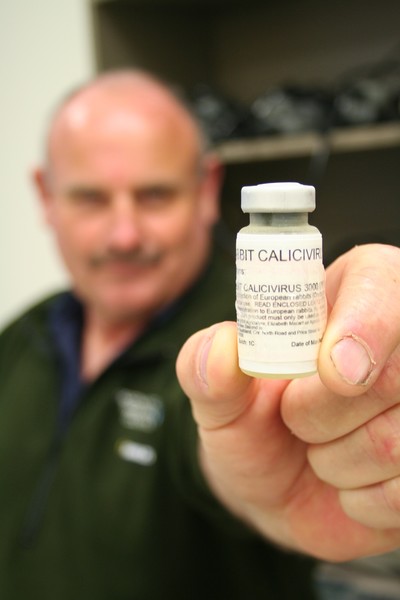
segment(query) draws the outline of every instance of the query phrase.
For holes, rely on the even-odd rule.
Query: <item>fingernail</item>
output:
[[[354,334],[350,334],[345,336],[336,343],[331,352],[331,359],[340,377],[347,383],[354,385],[366,385],[370,379],[372,373],[376,364],[372,357],[371,351],[364,341]]]

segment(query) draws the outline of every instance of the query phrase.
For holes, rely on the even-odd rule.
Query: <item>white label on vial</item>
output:
[[[237,250],[236,254],[237,276],[236,305],[238,330],[239,356],[245,360],[260,363],[285,363],[315,361],[326,322],[325,277],[322,261],[322,238],[319,233],[307,234],[276,234],[268,235],[248,233],[239,233],[237,237]]]

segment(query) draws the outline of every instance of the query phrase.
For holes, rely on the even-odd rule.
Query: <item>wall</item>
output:
[[[37,0],[31,3],[24,0],[13,0],[0,3],[0,77],[1,81],[0,112],[0,199],[2,214],[0,221],[0,326],[41,296],[64,285],[66,277],[56,255],[51,237],[43,223],[30,177],[31,171],[41,158],[43,133],[49,113],[62,95],[71,87],[84,80],[94,72],[94,57],[89,9],[86,0]]]

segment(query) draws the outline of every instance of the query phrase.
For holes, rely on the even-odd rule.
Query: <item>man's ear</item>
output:
[[[224,169],[222,164],[218,157],[213,154],[208,154],[203,161],[203,175],[201,184],[202,208],[204,217],[208,224],[215,224],[220,215],[220,196],[224,175]]]
[[[38,197],[40,202],[45,220],[50,226],[52,223],[52,213],[53,199],[50,190],[48,182],[48,176],[46,172],[43,168],[38,167],[33,170],[32,175],[32,180]]]

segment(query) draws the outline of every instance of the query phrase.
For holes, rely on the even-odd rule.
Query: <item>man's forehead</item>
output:
[[[194,123],[174,106],[160,101],[158,105],[144,102],[129,102],[129,96],[117,97],[97,93],[93,91],[79,96],[70,101],[59,114],[55,120],[49,138],[49,158],[56,159],[58,154],[64,150],[68,144],[72,145],[78,143],[85,145],[104,143],[109,144],[121,142],[142,143],[156,143],[186,148],[188,152],[193,150],[196,154],[200,154],[200,135]]]
[[[176,131],[163,134],[160,129],[152,136],[148,130],[139,135],[137,130],[131,136],[125,127],[122,134],[118,134],[119,129],[114,127],[112,135],[95,129],[91,136],[77,135],[59,136],[59,140],[52,152],[51,169],[53,183],[63,184],[73,181],[113,188],[124,187],[133,187],[151,184],[176,184],[198,175],[199,171],[199,156],[195,144],[183,143]]]

